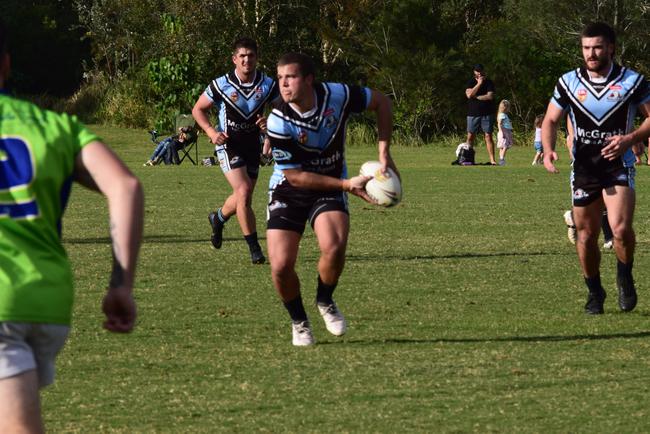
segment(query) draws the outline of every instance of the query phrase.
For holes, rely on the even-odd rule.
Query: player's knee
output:
[[[612,233],[614,238],[619,240],[626,241],[634,238],[634,232],[631,226],[623,223],[619,223],[612,226]]]
[[[592,244],[597,243],[599,235],[600,228],[596,229],[589,227],[580,227],[577,231],[577,242],[585,244]]]
[[[277,281],[285,280],[294,274],[295,270],[294,261],[289,260],[289,258],[282,257],[278,257],[271,255],[270,258],[271,273],[274,280]]]
[[[246,183],[241,185],[235,190],[235,194],[238,204],[242,204],[247,206],[251,203],[252,197],[253,189],[251,184]]]
[[[331,261],[339,261],[345,257],[346,245],[342,240],[335,240],[322,246],[321,247],[321,256]]]

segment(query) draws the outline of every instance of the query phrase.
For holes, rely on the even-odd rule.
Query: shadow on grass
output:
[[[209,236],[199,238],[185,237],[181,235],[148,235],[143,237],[143,244],[154,244],[159,243],[159,244],[182,243],[202,243],[209,242],[210,240]],[[64,244],[110,244],[112,240],[108,237],[95,237],[93,238],[73,238],[63,239]],[[238,237],[224,237],[223,242],[236,241],[243,241],[243,236]],[[260,240],[265,240],[265,237],[259,237]]]
[[[570,252],[549,251],[545,252],[496,252],[476,253],[472,252],[436,255],[414,255],[410,256],[404,255],[349,255],[345,256],[347,261],[356,261],[360,262],[364,261],[373,260],[371,261],[389,259],[407,261],[434,260],[439,259],[471,259],[478,258],[501,257],[508,257],[519,256],[523,257],[534,256],[575,256],[575,252]]]
[[[634,339],[650,337],[650,331],[641,331],[643,332],[601,334],[603,335],[589,334],[558,336],[516,336],[476,338],[444,338],[422,339],[396,338],[361,340],[347,340],[319,342],[319,345],[354,344],[363,345],[388,344],[432,344],[449,343],[453,344],[474,343],[509,342],[562,342],[586,340],[591,340],[596,341],[601,340],[624,339]]]

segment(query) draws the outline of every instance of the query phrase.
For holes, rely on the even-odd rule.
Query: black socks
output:
[[[329,305],[333,303],[332,295],[338,283],[331,284],[333,285],[328,285],[322,282],[320,276],[318,276],[318,283],[316,299],[316,303],[323,305]]]
[[[307,320],[307,316],[300,294],[298,297],[288,302],[283,303],[289,314],[293,322],[296,323],[302,322]]]

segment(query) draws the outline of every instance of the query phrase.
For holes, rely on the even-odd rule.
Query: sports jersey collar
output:
[[[249,87],[256,83],[258,75],[258,71],[256,70],[252,80],[249,82],[244,83],[238,75],[236,71],[237,70],[233,70],[233,74],[236,78],[240,86],[245,87]]]
[[[304,119],[308,118],[312,116],[317,112],[319,105],[319,98],[317,93],[315,89],[313,90],[314,100],[314,105],[311,109],[306,112],[300,112],[296,106],[292,103],[289,103],[289,107],[299,116],[303,119]]]
[[[599,84],[607,82],[612,73],[612,72],[614,68],[614,62],[612,62],[610,66],[610,68],[606,75],[603,77],[597,78],[593,78],[591,75],[589,70],[585,68],[585,71],[589,80],[593,83],[595,83]]]

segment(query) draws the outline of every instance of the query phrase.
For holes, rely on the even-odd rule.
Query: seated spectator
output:
[[[164,139],[157,143],[157,145],[152,155],[142,166],[154,166],[160,164],[161,161],[167,164],[178,164],[178,157],[177,150],[183,147],[185,142],[188,141],[188,135],[192,128],[190,127],[180,127],[177,135],[171,136]],[[151,132],[154,143],[155,141],[157,133],[155,130]]]

